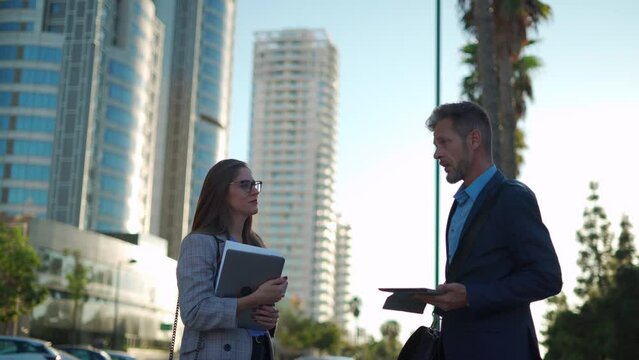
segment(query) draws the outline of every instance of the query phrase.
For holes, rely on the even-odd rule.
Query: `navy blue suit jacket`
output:
[[[562,286],[560,266],[547,229],[543,223],[535,195],[527,186],[515,180],[507,180],[497,171],[478,196],[464,225],[457,250],[453,258],[446,265],[446,283],[464,283],[467,293],[468,307],[444,312],[442,323],[442,344],[446,360],[489,359],[512,359],[523,360],[540,358],[535,329],[530,310],[530,303],[557,294]],[[447,231],[455,208],[454,204],[448,219]]]

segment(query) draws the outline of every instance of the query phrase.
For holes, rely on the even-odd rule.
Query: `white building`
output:
[[[279,31],[257,32],[254,48],[254,67],[250,164],[256,177],[265,182],[261,198],[260,215],[256,218],[257,230],[268,245],[281,251],[286,258],[285,272],[289,275],[288,299],[298,298],[309,315],[320,321],[334,319],[336,302],[337,217],[334,210],[334,185],[336,161],[337,98],[338,92],[338,52],[327,33],[323,30],[294,29]]]

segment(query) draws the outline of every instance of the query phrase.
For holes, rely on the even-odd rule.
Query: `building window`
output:
[[[0,9],[35,9],[36,5],[36,0],[0,0]]]
[[[0,32],[11,31],[33,31],[33,23],[29,22],[2,22],[4,23],[0,23]]]
[[[118,131],[111,129],[106,129],[104,133],[104,140],[106,144],[125,150],[129,150],[131,147],[131,142],[129,137],[125,132]]]
[[[50,157],[52,154],[52,146],[51,142],[40,141],[32,140],[14,140],[13,147],[13,154],[17,155],[30,156],[35,156]]]
[[[106,115],[107,119],[122,126],[127,128],[131,128],[135,124],[135,120],[131,113],[117,107],[109,105],[106,110]]]
[[[127,157],[122,155],[116,154],[108,151],[104,151],[102,159],[102,165],[110,169],[117,171],[124,172],[128,172],[130,169],[130,164]]]
[[[98,207],[99,209],[99,214],[118,218],[126,215],[126,208],[125,204],[121,201],[114,200],[110,199],[100,198]]]
[[[9,178],[18,180],[35,181],[49,181],[50,167],[48,166],[38,165],[22,164],[10,164],[10,169]]]
[[[125,180],[114,176],[102,175],[100,181],[101,189],[110,193],[123,196],[126,195],[126,184]]]
[[[46,205],[48,195],[46,190],[33,189],[15,188],[8,188],[8,197],[7,202],[10,204],[25,204],[42,205]]]

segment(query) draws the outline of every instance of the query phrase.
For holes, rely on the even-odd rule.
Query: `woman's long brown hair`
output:
[[[223,235],[230,239],[230,230],[231,220],[230,207],[228,202],[229,184],[234,181],[241,168],[248,168],[247,164],[239,160],[231,159],[227,159],[218,162],[209,170],[204,180],[198,201],[194,217],[191,232],[199,231],[211,233],[214,235]],[[243,226],[241,242],[256,246],[264,247],[264,244],[260,237],[252,229],[252,216],[248,216]]]

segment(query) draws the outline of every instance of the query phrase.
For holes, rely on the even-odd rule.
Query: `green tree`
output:
[[[634,246],[634,237],[632,233],[631,234],[632,225],[627,215],[623,215],[622,220],[620,225],[621,231],[620,235],[618,239],[618,244],[617,249],[614,255],[615,260],[617,268],[618,267],[630,266],[634,265],[634,262],[636,250]]]
[[[325,354],[334,354],[340,351],[344,345],[343,332],[337,325],[331,322],[318,322],[308,317],[302,312],[300,308],[292,306],[283,308],[280,314],[280,318],[277,329],[276,339],[278,347],[278,352],[281,359],[293,359],[301,355],[314,353]]]
[[[42,302],[46,298],[47,290],[37,282],[37,272],[40,265],[40,260],[36,252],[29,243],[27,239],[18,228],[10,227],[0,221],[0,323],[12,323],[11,329],[5,332],[16,336],[18,319],[21,315],[29,314],[33,307]]]
[[[70,296],[73,301],[72,316],[72,336],[75,343],[79,342],[78,325],[78,315],[81,311],[81,307],[85,301],[88,294],[87,289],[89,278],[89,268],[81,262],[81,253],[77,250],[73,251],[65,250],[66,255],[72,254],[74,261],[74,266],[72,270],[66,274],[66,279],[68,283],[67,288],[69,292]]]
[[[567,303],[564,295],[549,299],[550,309],[546,314],[548,325],[544,333],[544,344],[548,351],[545,358],[549,360],[596,359],[635,359],[639,349],[639,308],[639,268],[634,262],[635,252],[629,219],[625,215],[621,222],[621,233],[616,243],[612,241],[613,236],[609,229],[610,225],[604,210],[599,204],[598,187],[596,183],[591,183],[588,204],[584,213],[584,225],[577,233],[577,238],[581,246],[578,262],[582,272],[578,279],[579,283],[575,292],[584,302],[573,310]]]
[[[578,263],[581,270],[581,274],[578,278],[578,285],[575,292],[578,296],[585,300],[598,296],[608,290],[612,277],[614,256],[613,247],[613,235],[610,229],[610,224],[605,211],[599,204],[598,183],[592,181],[589,186],[591,192],[588,198],[588,204],[583,214],[584,220],[583,227],[577,233],[577,239],[582,248],[579,252]]]

